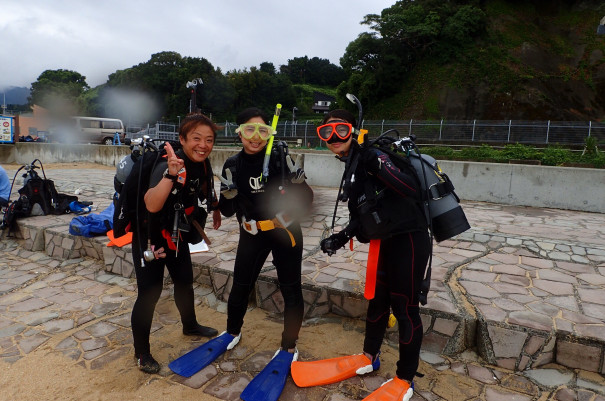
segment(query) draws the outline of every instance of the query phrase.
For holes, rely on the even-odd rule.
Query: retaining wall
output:
[[[542,207],[605,213],[605,171],[601,169],[558,167],[512,164],[504,164],[452,161],[440,161],[440,165],[454,183],[457,193],[462,199],[523,206]],[[0,145],[0,163],[26,164],[37,158],[41,160],[43,164],[65,162],[89,162],[113,166],[125,155],[131,151],[125,146],[83,145],[27,143],[17,143],[8,145]],[[316,186],[339,187],[344,165],[331,154],[325,151],[299,150],[291,149],[291,153],[303,153],[305,160],[304,166],[309,184]],[[216,173],[220,170],[226,158],[236,153],[240,148],[216,147],[211,156],[211,162]]]

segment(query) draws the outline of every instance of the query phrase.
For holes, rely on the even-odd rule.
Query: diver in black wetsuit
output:
[[[412,381],[418,368],[423,329],[419,311],[420,284],[423,279],[431,249],[428,225],[421,204],[420,184],[412,171],[398,168],[385,153],[375,148],[362,148],[353,137],[356,124],[355,117],[346,110],[333,110],[326,115],[321,126],[317,128],[320,139],[326,142],[328,148],[344,163],[359,153],[359,161],[355,168],[355,181],[350,184],[348,199],[350,222],[343,230],[321,241],[321,247],[324,252],[332,254],[342,247],[354,236],[362,242],[379,239],[375,293],[368,306],[363,352],[373,363],[378,356],[386,329],[391,309],[399,324],[399,357],[395,378],[386,385],[393,387],[393,392],[404,396],[403,400],[409,400],[413,394]],[[390,221],[388,232],[381,232],[382,228],[373,223],[381,219]],[[370,254],[374,251],[370,245]]]
[[[222,182],[219,206],[221,212],[226,218],[236,214],[240,227],[240,234],[234,268],[233,285],[228,300],[227,332],[235,337],[240,336],[250,294],[268,255],[272,253],[281,292],[284,299],[284,330],[282,334],[281,349],[295,352],[299,331],[302,323],[304,308],[301,285],[301,270],[303,239],[298,219],[309,208],[314,194],[305,181],[304,171],[298,167],[298,163],[293,163],[287,152],[287,144],[280,142],[274,145],[269,165],[269,177],[262,177],[263,165],[267,143],[273,132],[264,113],[258,108],[249,108],[238,114],[236,121],[243,148],[239,153],[226,160],[220,177]]]
[[[174,284],[174,298],[181,317],[184,335],[213,337],[218,333],[216,329],[200,325],[197,321],[194,305],[193,280],[192,266],[188,242],[195,243],[202,241],[193,225],[188,233],[180,232],[178,241],[174,242],[172,237],[176,202],[182,203],[181,213],[187,216],[189,222],[197,221],[200,226],[204,227],[206,220],[206,211],[199,206],[199,201],[214,199],[207,192],[214,189],[209,186],[212,173],[208,157],[213,148],[217,127],[209,118],[201,114],[194,114],[185,118],[180,126],[179,137],[182,148],[175,153],[170,144],[166,143],[167,156],[158,162],[151,174],[150,184],[144,198],[145,206],[149,213],[149,221],[145,225],[155,259],[147,262],[143,266],[141,260],[141,250],[146,248],[148,244],[139,244],[139,235],[134,235],[132,247],[137,283],[137,298],[133,307],[131,318],[135,355],[139,369],[147,373],[158,373],[161,365],[152,357],[150,350],[150,333],[154,310],[162,291],[164,279],[164,268],[167,268]],[[217,208],[213,213],[213,225],[215,229],[220,228],[221,216]],[[178,180],[183,177],[184,170],[186,177],[183,183]]]

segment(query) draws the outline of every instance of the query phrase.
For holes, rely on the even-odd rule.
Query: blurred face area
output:
[[[245,153],[250,154],[255,154],[263,150],[263,149],[267,143],[268,139],[265,135],[261,135],[267,139],[262,139],[260,132],[253,133],[252,137],[248,138],[239,131],[239,136],[242,142],[243,148]],[[255,124],[265,125],[264,121],[261,117],[257,116],[253,117],[247,121],[242,126],[247,124]],[[256,127],[253,125],[251,125],[251,127]]]
[[[326,143],[327,148],[335,154],[342,156],[347,156],[351,147],[353,135],[349,135],[347,139],[343,141],[335,132],[331,137]],[[338,118],[331,118],[326,122],[327,124],[334,123],[348,123],[348,122]]]
[[[196,162],[203,162],[209,155],[213,148],[215,140],[215,134],[209,126],[203,124],[199,124],[187,133],[186,137],[180,137],[180,141],[184,152],[191,161]]]

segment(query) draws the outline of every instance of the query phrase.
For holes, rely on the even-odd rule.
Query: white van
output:
[[[116,132],[119,136],[121,144],[124,140],[125,132],[123,122],[119,119],[92,117],[73,117],[76,122],[76,126],[79,130],[81,134],[82,142],[93,143],[99,143],[107,145],[110,145],[114,143],[114,139]]]
[[[49,134],[50,140],[54,142],[71,143],[87,143],[112,145],[117,132],[121,144],[124,144],[125,132],[123,122],[119,119],[95,117],[86,117],[76,116],[71,118],[69,122],[64,122],[51,129]]]

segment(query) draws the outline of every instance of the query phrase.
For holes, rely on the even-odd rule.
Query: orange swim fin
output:
[[[408,401],[412,398],[414,386],[409,384],[405,381],[396,377],[388,381],[361,401]]]
[[[299,361],[293,362],[291,366],[291,376],[298,387],[306,387],[323,385],[335,383],[349,378],[359,374],[364,374],[378,369],[380,365],[379,357],[375,359],[373,364],[368,357],[363,354],[354,355],[316,361],[301,362]]]
[[[107,245],[108,247],[112,246],[116,245],[114,246],[122,247],[132,242],[133,234],[132,232],[129,232],[124,235],[120,237],[115,238],[113,230],[107,231],[107,235],[110,240],[108,244]]]

